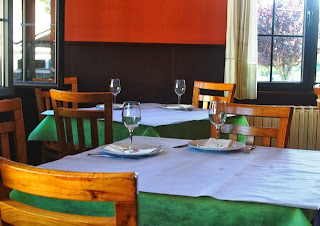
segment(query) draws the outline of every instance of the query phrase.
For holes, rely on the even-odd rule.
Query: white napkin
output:
[[[121,104],[113,104],[113,109],[117,110],[118,109],[122,109],[123,105]],[[104,104],[100,104],[96,105],[96,107],[103,110],[104,108]]]
[[[232,142],[232,140],[224,139],[218,139],[218,143],[221,146],[216,146],[217,140],[217,139],[213,138],[209,138],[208,140],[203,147],[210,148],[215,147],[213,148],[223,149],[227,149],[231,146]]]
[[[137,150],[133,144],[133,148],[138,151],[130,152],[129,150],[125,150],[129,148],[128,147],[121,145],[114,144],[110,144],[103,147],[104,150],[111,151],[118,154],[133,154],[131,155],[138,154],[138,155],[145,154],[149,154],[157,149],[158,148],[137,148]]]
[[[168,109],[183,110],[191,110],[195,108],[196,107],[192,105],[182,104],[179,105],[175,104],[170,104],[166,105],[163,105],[164,108]]]

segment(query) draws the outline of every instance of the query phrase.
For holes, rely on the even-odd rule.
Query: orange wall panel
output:
[[[177,43],[200,44],[225,44],[226,22],[227,0],[66,0],[65,7],[65,41],[72,41],[109,42],[126,42],[149,43]]]

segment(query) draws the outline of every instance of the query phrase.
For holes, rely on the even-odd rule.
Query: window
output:
[[[12,17],[12,11],[8,10],[13,7],[12,6],[12,1],[6,1],[0,0],[0,95],[3,96],[8,96],[13,94],[12,83],[12,72],[10,69],[12,66],[12,60],[10,60],[12,56],[12,43],[10,34],[11,34],[10,29],[11,27],[9,18]]]
[[[64,0],[0,0],[0,51],[0,69],[1,75],[0,82],[1,88],[7,87],[12,89],[12,85],[23,86],[42,86],[55,87],[60,85],[63,70],[62,59],[59,55],[63,55],[64,23]],[[3,95],[3,89],[0,89],[0,95]]]
[[[34,85],[34,83],[58,85],[60,80],[59,76],[62,70],[62,63],[58,55],[63,54],[62,50],[63,36],[63,22],[61,14],[63,11],[63,0],[15,0],[13,7],[13,79],[14,85]]]
[[[319,16],[318,15],[319,0],[258,0],[258,79],[257,77],[259,90],[311,90],[315,82],[316,68],[317,36]]]

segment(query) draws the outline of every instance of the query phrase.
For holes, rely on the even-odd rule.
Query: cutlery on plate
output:
[[[88,153],[88,156],[100,157],[111,158],[116,158],[131,159],[140,159],[138,158],[128,158],[120,156],[116,156],[104,154],[94,153]]]
[[[244,150],[243,152],[251,154],[250,153],[257,147],[253,144],[252,146],[245,149]]]
[[[172,148],[181,148],[189,146],[187,145],[189,144],[184,144],[182,145],[175,146]]]
[[[115,156],[103,154],[92,153],[88,153],[88,156],[95,156],[102,157],[115,158]]]

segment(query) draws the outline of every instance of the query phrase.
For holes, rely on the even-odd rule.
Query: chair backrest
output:
[[[137,198],[138,194],[137,187],[137,174],[133,172],[111,173],[73,172],[39,168],[10,161],[0,157],[0,170],[1,174],[0,181],[0,215],[1,221],[13,225],[25,224],[26,225],[138,225],[138,211]],[[23,192],[44,197],[60,199],[84,201],[94,201],[115,202],[115,217],[101,217],[87,216],[56,212],[35,207],[10,199],[9,192],[10,188]]]
[[[314,92],[317,96],[317,104],[320,109],[320,84],[317,84],[313,86]]]
[[[286,148],[288,144],[289,133],[293,111],[293,107],[287,106],[269,106],[255,105],[241,104],[227,103],[227,113],[237,115],[252,116],[274,118],[279,118],[280,120],[278,128],[272,128],[249,126],[236,125],[228,124],[224,124],[221,128],[221,133],[229,134],[229,138],[233,140],[237,140],[238,135],[246,135],[246,143],[252,145],[254,144],[254,140],[258,137],[262,137],[262,146],[271,146],[271,138],[276,138],[276,147],[282,148]],[[212,124],[211,129],[211,136],[214,137],[216,136],[216,129]]]
[[[1,156],[2,156],[8,159],[13,159],[19,162],[27,163],[26,141],[25,136],[24,120],[23,116],[21,99],[16,98],[14,99],[0,100],[0,111],[1,115],[0,128],[0,138],[1,138],[0,142],[1,146],[0,152]],[[14,147],[14,150],[11,151],[10,147]],[[13,143],[10,142],[12,139]]]
[[[199,81],[194,81],[193,93],[192,104],[193,105],[198,108],[199,106],[199,101],[202,101],[202,106],[203,110],[208,108],[208,103],[213,100],[225,100],[227,104],[228,103],[232,103],[234,99],[235,92],[236,86],[235,84],[218,83]],[[222,91],[226,91],[228,92],[228,96],[227,97],[223,96],[216,96],[200,94],[200,90]]]
[[[112,92],[71,92],[51,89],[50,92],[56,122],[59,151],[59,158],[69,154],[74,154],[77,149],[80,152],[98,147],[99,145],[98,120],[103,119],[104,131],[104,139],[103,144],[113,143],[113,131]],[[104,104],[104,109],[102,110],[83,109],[79,108],[76,109],[67,107],[70,103],[87,104]],[[84,127],[84,123],[90,123],[90,131],[85,131]],[[86,134],[91,133],[91,140],[86,143]],[[74,142],[75,132],[78,134],[78,147],[76,142]],[[73,127],[77,127],[77,129],[73,129]],[[91,145],[87,145],[91,141]],[[72,123],[73,119],[75,123]]]
[[[37,104],[38,109],[38,113],[39,121],[41,121],[43,120],[45,116],[41,114],[43,112],[47,110],[52,110],[51,101],[49,90],[44,90],[40,88],[35,88],[35,93]],[[71,91],[74,92],[78,92],[78,84],[77,77],[65,77],[64,80],[64,84],[67,85],[71,85]],[[75,102],[73,106],[75,108],[77,108],[77,104]]]

